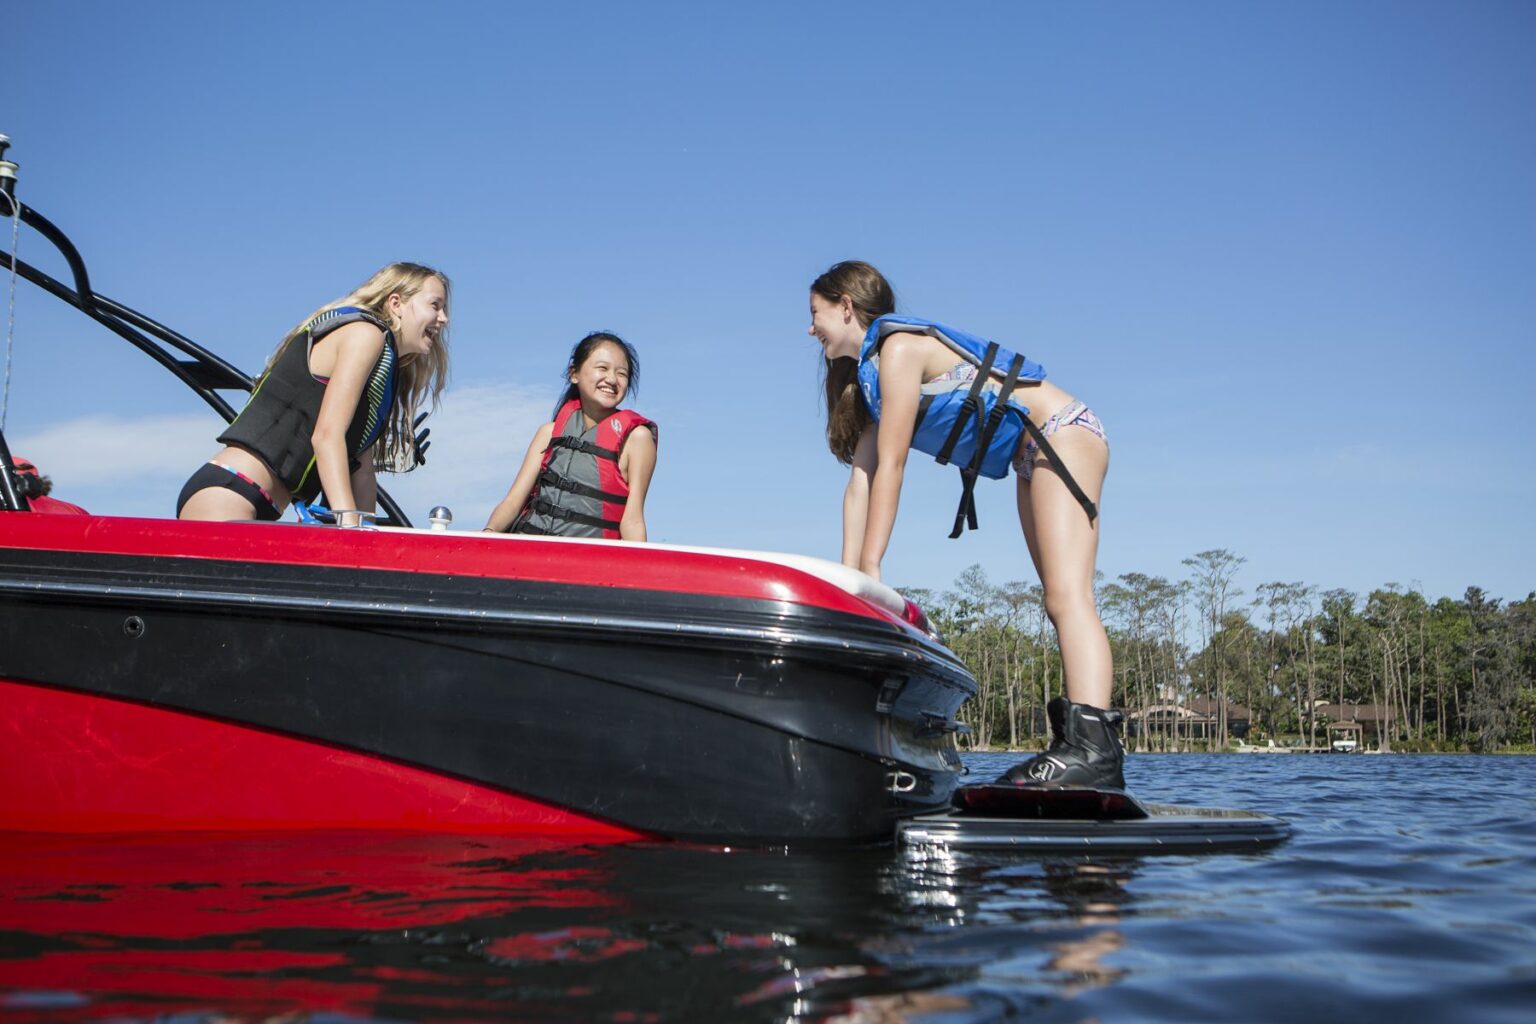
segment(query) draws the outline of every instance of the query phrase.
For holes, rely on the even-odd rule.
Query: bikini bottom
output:
[[[1050,437],[1063,427],[1077,426],[1088,430],[1107,444],[1107,438],[1102,422],[1083,402],[1074,400],[1048,418],[1040,430],[1044,437]],[[1026,482],[1032,479],[1035,458],[1040,449],[1031,436],[1015,458],[1013,464],[1016,473]]]
[[[227,488],[250,503],[259,521],[275,522],[281,520],[281,513],[272,502],[267,492],[243,473],[217,462],[209,462],[200,467],[188,480],[181,491],[177,501],[176,510],[178,518],[183,508],[193,495],[206,488]]]

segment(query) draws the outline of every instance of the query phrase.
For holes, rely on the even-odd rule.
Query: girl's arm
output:
[[[527,503],[535,485],[541,466],[543,454],[552,436],[553,422],[545,424],[535,432],[518,472],[507,494],[491,513],[484,530],[494,532],[504,532],[513,522]]]
[[[367,378],[377,363],[384,347],[384,332],[370,324],[359,322],[338,328],[324,340],[312,355],[311,372],[328,379],[311,439],[320,483],[332,507],[339,509],[360,509],[359,496],[354,491],[346,444],[346,432],[362,399]],[[338,516],[338,526],[360,526],[359,516]],[[367,496],[371,510],[374,493]]]
[[[624,444],[620,468],[629,487],[628,499],[620,523],[620,539],[644,542],[648,539],[644,515],[644,503],[649,483],[655,468],[657,456],[656,437],[649,428],[633,429]]]
[[[842,564],[859,569],[868,511],[870,480],[876,469],[877,460],[876,445],[876,427],[872,424],[863,431],[855,449],[849,482],[845,491],[843,506],[843,533]]]
[[[876,464],[870,480],[868,508],[858,568],[876,579],[880,579],[880,568],[895,522],[908,452],[915,428],[921,389],[925,337],[894,333],[883,342],[879,372],[882,408],[879,422],[876,426]]]

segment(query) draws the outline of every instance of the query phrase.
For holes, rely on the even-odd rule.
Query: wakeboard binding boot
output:
[[[997,781],[1026,786],[1072,786],[1096,789],[1124,789],[1124,751],[1119,735],[1123,713],[1070,702],[1064,697],[1058,697],[1047,704],[1052,739],[1046,751],[1009,769]]]

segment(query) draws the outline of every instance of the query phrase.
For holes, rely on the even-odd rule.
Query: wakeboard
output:
[[[1014,849],[1022,851],[1131,854],[1229,852],[1264,849],[1287,841],[1292,829],[1286,820],[1254,811],[1144,803],[1123,790],[1070,786],[1023,786],[1006,783],[988,783],[958,787],[951,812],[905,819],[897,828],[902,843],[965,849]]]

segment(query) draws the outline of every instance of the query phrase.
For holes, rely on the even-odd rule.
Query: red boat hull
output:
[[[351,829],[545,835],[578,838],[584,843],[638,839],[641,833],[481,785],[351,751],[239,725],[120,700],[0,680],[0,742],[7,751],[0,761],[5,830],[28,832],[113,833],[144,831],[285,831]]]

